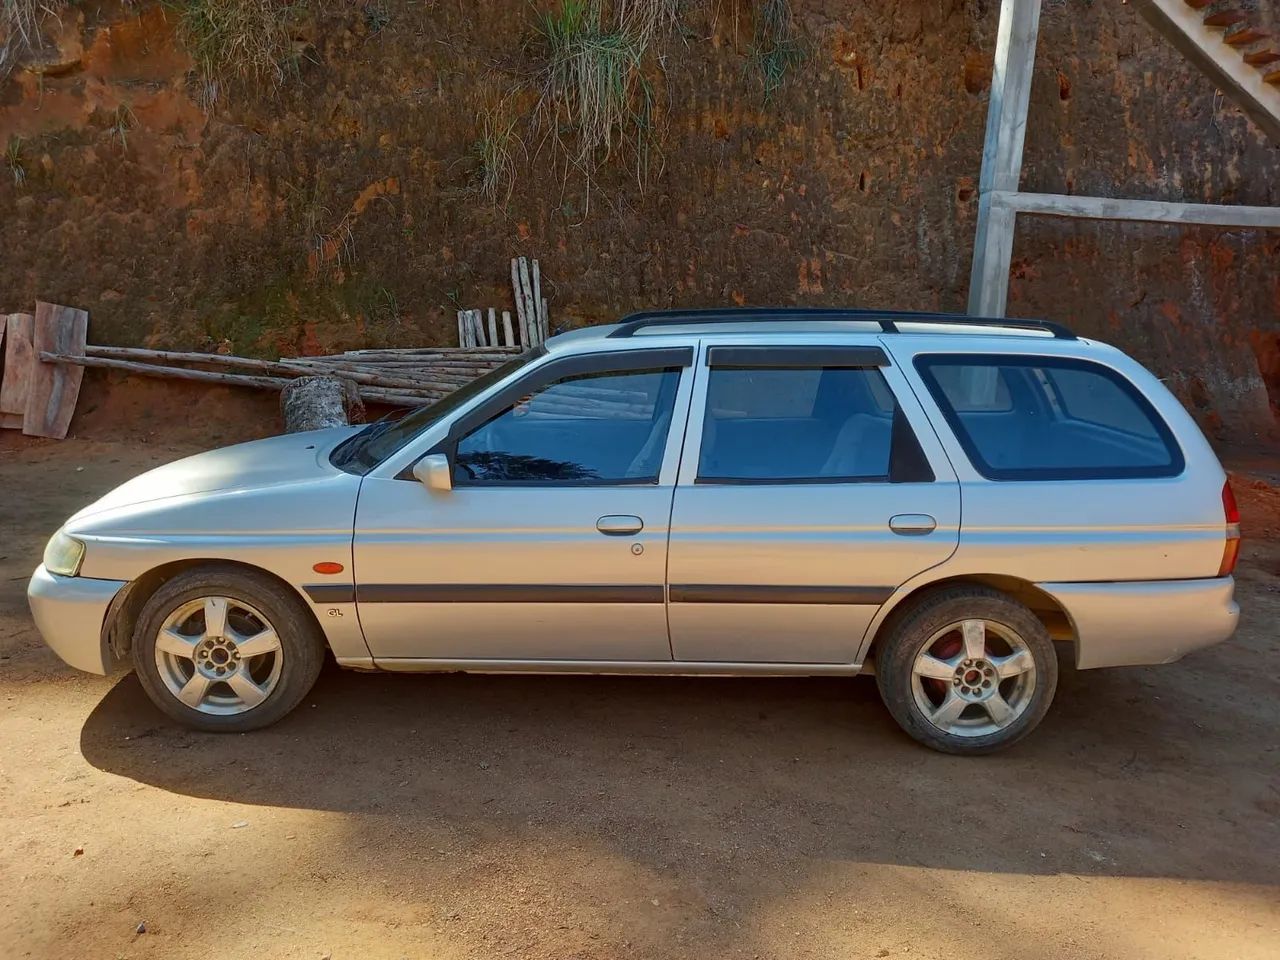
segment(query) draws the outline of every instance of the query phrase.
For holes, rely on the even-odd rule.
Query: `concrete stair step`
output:
[[[1210,14],[1204,17],[1205,26],[1216,27],[1228,27],[1248,21],[1248,15],[1240,10],[1234,9]]]
[[[1228,44],[1235,47],[1244,47],[1262,41],[1271,39],[1271,33],[1248,22],[1244,22],[1228,30],[1223,39]]]

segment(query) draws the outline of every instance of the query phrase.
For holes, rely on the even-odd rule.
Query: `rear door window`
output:
[[[753,348],[712,349],[697,478],[698,483],[800,483],[933,480],[932,473],[880,370],[834,350],[812,349],[797,358],[780,349],[760,350]]]
[[[976,469],[985,477],[996,480],[1108,479],[1174,476],[1182,472],[1184,458],[1168,426],[1140,391],[1121,374],[1100,364],[1076,359],[998,355],[923,355],[916,358],[916,367]]]

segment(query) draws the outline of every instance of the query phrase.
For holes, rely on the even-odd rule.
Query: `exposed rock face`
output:
[[[165,6],[101,6],[65,16],[52,71],[18,70],[0,89],[0,145],[17,136],[19,174],[1,167],[0,218],[11,241],[0,263],[0,288],[12,310],[40,296],[89,308],[95,341],[189,347],[228,338],[236,352],[303,351],[388,343],[453,343],[455,307],[507,303],[508,259],[517,253],[540,256],[556,317],[591,323],[640,307],[719,304],[849,304],[962,310],[965,305],[997,1],[911,0],[888,4],[793,0],[808,54],[772,103],[765,104],[748,55],[752,37],[750,5],[690,3],[688,40],[673,39],[655,83],[662,160],[642,192],[627,165],[605,165],[588,195],[581,178],[553,167],[551,146],[519,123],[525,149],[515,148],[516,185],[506,205],[491,206],[471,187],[481,112],[534,66],[529,7],[500,0],[431,4],[379,0],[378,14],[344,3],[305,24],[299,76],[273,98],[232,90],[212,117],[202,112],[186,75],[191,65]],[[1274,429],[1267,388],[1280,400],[1280,233],[1021,218],[1011,282],[1010,313],[1048,316],[1120,345],[1157,371],[1217,436],[1245,441]],[[1280,204],[1280,155],[1197,73],[1123,5],[1045,0],[1023,182],[1026,189],[1210,202]],[[514,99],[517,112],[530,111],[535,96],[529,90]]]

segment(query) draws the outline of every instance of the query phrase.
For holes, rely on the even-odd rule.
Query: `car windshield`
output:
[[[332,464],[352,473],[365,474],[393,454],[412,438],[529,363],[546,354],[545,347],[537,346],[515,357],[464,385],[436,402],[396,419],[383,419],[370,424],[336,448],[330,457]]]

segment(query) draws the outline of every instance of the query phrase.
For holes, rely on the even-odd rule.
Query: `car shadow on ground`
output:
[[[614,845],[641,862],[692,844],[712,850],[979,871],[1165,877],[1273,884],[1273,869],[1249,847],[1249,826],[1268,829],[1265,774],[1256,787],[1223,795],[1220,786],[1232,759],[1214,745],[1215,731],[1194,731],[1175,715],[1184,700],[1160,689],[1179,668],[1078,674],[1065,668],[1056,705],[1040,729],[1010,751],[987,758],[957,758],[929,752],[902,735],[884,710],[871,679],[740,679],[373,675],[346,673],[329,666],[302,706],[275,727],[245,735],[204,735],[173,725],[150,704],[133,674],[119,681],[88,717],[81,734],[81,752],[94,767],[175,793],[250,804],[340,812],[396,825],[409,836],[450,831],[543,829]]]

